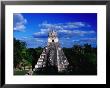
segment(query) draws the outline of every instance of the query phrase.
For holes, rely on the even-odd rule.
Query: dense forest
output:
[[[96,75],[97,73],[97,48],[93,48],[92,46],[88,44],[84,44],[83,46],[79,45],[73,45],[73,47],[71,48],[63,48],[63,50],[69,62],[69,68],[68,66],[69,74],[70,75]],[[19,40],[16,40],[14,37],[14,75],[25,75],[29,70],[34,68],[35,64],[36,64],[39,57],[42,52],[43,48],[40,47],[36,48],[28,48],[26,47],[26,43]]]

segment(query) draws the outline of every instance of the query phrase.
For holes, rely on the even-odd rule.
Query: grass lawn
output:
[[[28,71],[29,70],[25,70],[19,71],[14,70],[14,75],[25,75]]]

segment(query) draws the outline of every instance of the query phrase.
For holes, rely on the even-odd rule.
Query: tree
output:
[[[24,52],[25,54],[26,44],[25,43],[20,41],[21,40],[16,40],[14,37],[14,67],[16,68],[20,62],[20,60],[21,62],[24,57],[23,56]]]
[[[63,48],[65,54],[69,62],[70,68],[70,70],[72,70],[70,74],[78,74],[76,75],[81,74],[96,74],[97,70],[97,52],[96,54],[97,48],[91,47],[91,45],[87,44],[83,45],[85,46],[77,45],[73,45],[73,47],[71,48]]]

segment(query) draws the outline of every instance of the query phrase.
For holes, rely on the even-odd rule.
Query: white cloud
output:
[[[68,36],[66,39],[70,39]]]
[[[92,30],[91,31],[87,31],[77,30],[66,30],[65,29],[57,31],[60,33],[64,33],[65,34],[75,36],[73,35],[83,36],[87,34],[95,34],[96,32]]]
[[[33,34],[37,35],[46,34],[44,33],[46,32],[37,32]]]
[[[25,23],[26,25],[27,21],[23,16],[22,14],[18,13],[14,13],[13,16],[14,29],[13,27],[14,31],[24,31],[25,27],[26,29]]]
[[[78,40],[73,40],[74,44],[83,44],[87,43],[92,44],[96,44],[97,42],[97,38],[82,38]]]
[[[80,42],[81,41],[86,42],[92,42],[92,43],[97,41],[97,39],[95,38],[81,38]]]
[[[47,32],[41,31],[39,32],[37,32],[33,34],[33,37],[36,38],[47,38],[48,36]]]
[[[49,28],[45,29],[47,28],[40,29],[41,31],[42,32],[49,32],[51,30]]]
[[[39,37],[37,38],[42,37],[46,37],[47,36],[49,31],[52,30],[54,30],[58,32],[60,38],[61,37],[66,37],[64,36],[69,37],[67,36],[71,37],[75,35],[76,37],[76,35],[79,36],[83,36],[89,34],[95,34],[95,31],[93,30],[88,31],[86,30],[78,30],[82,27],[86,27],[86,29],[92,26],[84,22],[71,22],[63,23],[51,24],[46,21],[43,21],[45,22],[41,22],[43,23],[38,25],[41,27],[40,32],[38,32],[33,35],[35,35],[34,38],[36,35],[36,38]]]
[[[43,39],[39,38],[34,38],[36,42],[39,42],[44,43],[45,41]]]
[[[31,48],[32,47],[33,48],[34,46],[34,48],[42,46],[40,47],[44,47],[46,45],[47,41],[46,39],[42,38],[34,38],[30,36],[28,37],[22,37],[20,40],[24,41],[25,43],[26,41],[27,47]]]
[[[75,28],[86,27],[90,27],[90,25],[84,22],[71,22],[63,23],[51,24],[46,21],[45,21],[41,24],[39,24],[40,27],[47,28],[52,28],[57,30],[58,29],[68,29]]]
[[[14,26],[14,31],[24,31],[25,27],[26,29],[25,25],[21,24],[22,23],[17,23],[15,27]]]
[[[58,32],[62,33],[66,33],[71,34],[73,32],[70,30],[61,29],[63,30],[58,30]]]
[[[40,42],[44,42],[44,40],[40,38],[27,37],[22,37],[22,39],[20,40],[31,41]]]
[[[73,42],[78,42],[79,40],[78,39],[74,39],[74,40],[71,41]]]
[[[85,27],[86,25],[86,23],[82,22],[71,22],[66,24],[66,28],[76,28]],[[64,27],[65,27],[65,26],[64,25]]]
[[[55,25],[55,29],[63,29],[62,25]]]
[[[41,24],[39,24],[40,27],[47,28],[51,28],[55,25],[47,23],[47,21],[45,21]]]
[[[96,32],[92,30],[93,31],[87,31],[77,30],[73,30],[73,34],[77,34],[78,35],[83,36],[87,34],[94,34]]]

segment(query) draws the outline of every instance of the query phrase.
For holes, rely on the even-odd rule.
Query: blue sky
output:
[[[56,30],[58,34],[59,42],[60,40],[61,47],[71,47],[75,44],[79,44],[82,45],[86,43],[90,44],[94,47],[97,47],[97,14],[95,13],[14,13],[13,16],[13,24],[14,36],[15,38],[20,40],[26,42],[28,48],[45,47],[43,46],[47,45],[48,31],[50,31],[52,29]]]

